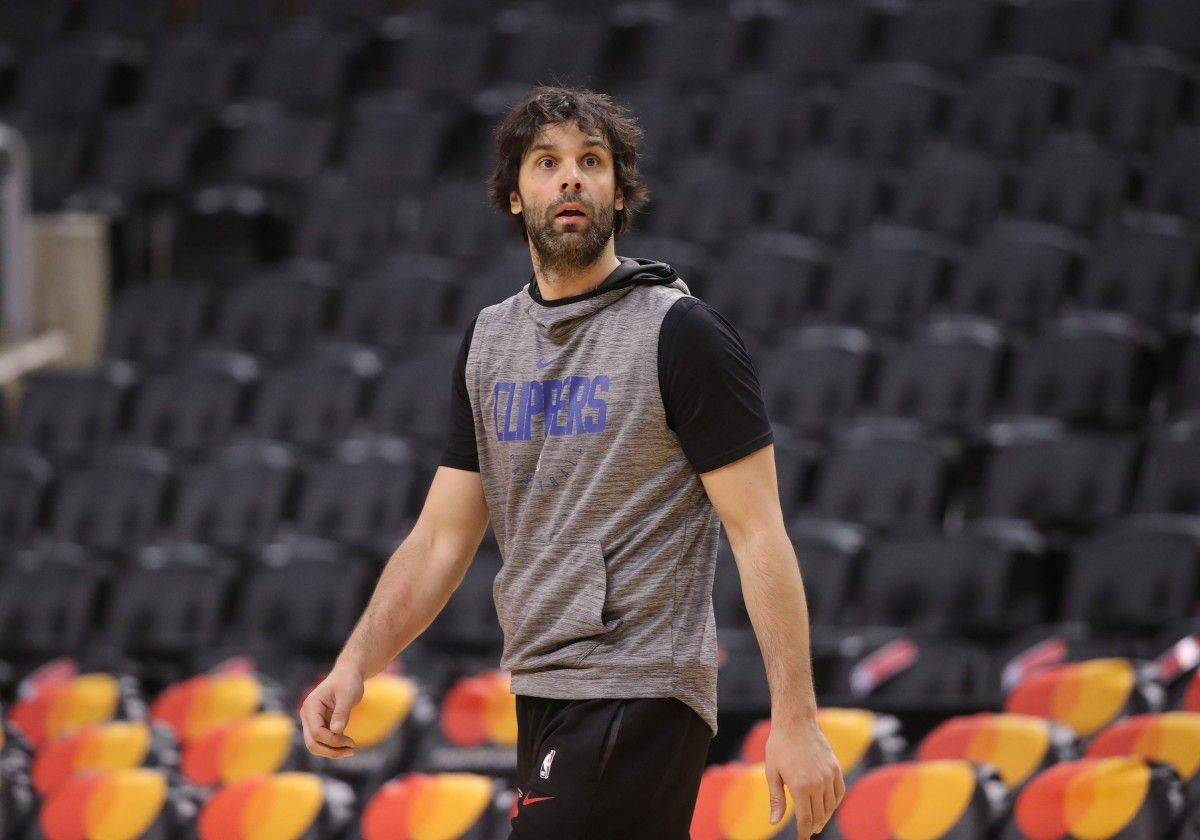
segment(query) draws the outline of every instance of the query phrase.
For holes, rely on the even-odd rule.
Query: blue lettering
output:
[[[513,439],[508,431],[511,414],[513,393],[515,388],[515,383],[500,381],[495,384],[495,402],[493,408],[494,422],[497,433],[497,440],[504,441]],[[500,421],[500,408],[502,395],[506,395],[504,402],[504,419],[502,424]]]
[[[588,406],[596,410],[597,414],[596,418],[587,418],[584,422],[584,431],[597,433],[604,431],[606,424],[606,402],[601,398],[597,397],[597,392],[602,390],[607,393],[610,379],[604,375],[598,375],[591,380],[591,388],[588,395]]]
[[[561,403],[562,381],[557,379],[548,379],[543,383],[544,401],[544,433],[548,435],[562,435],[562,429],[557,423]]]
[[[528,383],[528,394],[523,403],[521,417],[523,428],[520,434],[520,439],[529,441],[532,437],[532,428],[534,415],[543,413],[543,387],[541,381],[531,379]]]
[[[563,379],[498,381],[494,384],[492,413],[498,441],[531,440],[534,434],[535,417],[542,416],[542,437],[604,432],[606,425],[606,401],[603,395],[609,391],[610,379],[605,375],[591,376],[569,376]]]
[[[578,376],[571,376],[566,379],[568,386],[568,414],[566,434],[581,434],[585,432],[582,413],[587,399],[587,389],[589,382],[588,377]]]

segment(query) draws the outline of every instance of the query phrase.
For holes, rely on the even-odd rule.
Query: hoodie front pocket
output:
[[[559,542],[535,547],[512,545],[492,587],[499,620],[505,636],[504,669],[525,670],[573,665],[595,646],[601,636],[617,628],[623,622],[619,617],[604,621],[604,609],[608,579],[602,548],[598,541]]]

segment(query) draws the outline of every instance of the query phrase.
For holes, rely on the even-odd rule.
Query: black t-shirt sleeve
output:
[[[467,391],[465,368],[476,322],[477,315],[467,328],[458,353],[452,377],[451,400],[446,444],[439,465],[478,472],[480,468],[474,424],[474,416]]]
[[[733,325],[704,301],[686,296],[675,303],[664,318],[659,337],[659,379],[668,425],[676,434],[689,461],[697,473],[708,472],[732,462],[774,441],[758,378],[746,347]]]

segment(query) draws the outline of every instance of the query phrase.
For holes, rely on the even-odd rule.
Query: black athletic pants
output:
[[[517,695],[518,739],[518,805],[508,840],[687,840],[701,778],[712,737],[711,729],[693,709],[675,698],[560,700]]]

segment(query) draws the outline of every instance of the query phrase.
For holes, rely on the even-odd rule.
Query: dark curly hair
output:
[[[560,86],[540,86],[531,90],[509,110],[495,131],[497,154],[495,169],[487,182],[490,204],[515,220],[522,237],[526,236],[523,214],[511,214],[509,195],[517,189],[520,164],[539,131],[549,125],[575,121],[581,131],[600,134],[608,143],[614,163],[616,186],[623,196],[623,208],[614,212],[614,236],[631,228],[633,215],[644,208],[649,199],[649,189],[637,166],[638,146],[644,135],[633,114],[608,95],[585,89]]]

